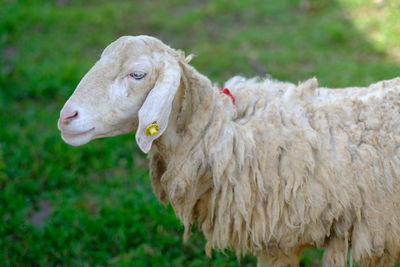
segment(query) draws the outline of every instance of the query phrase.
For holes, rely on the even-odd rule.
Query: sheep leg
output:
[[[276,252],[278,253],[268,254],[269,255],[263,254],[258,257],[258,262],[257,267],[294,267],[299,266],[299,256],[295,253],[288,255],[280,251]]]
[[[325,247],[325,249],[322,262],[323,263],[323,267],[332,267],[337,266],[339,267],[346,266],[347,261],[348,243],[348,242],[346,238],[342,238],[332,237],[330,239]]]

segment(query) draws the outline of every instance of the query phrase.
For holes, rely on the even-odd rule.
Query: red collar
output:
[[[235,98],[231,93],[228,88],[225,88],[221,90],[221,93],[224,94],[228,95],[231,99],[234,105],[235,103]]]

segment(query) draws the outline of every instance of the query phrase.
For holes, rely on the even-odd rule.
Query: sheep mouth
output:
[[[85,131],[79,132],[75,132],[61,131],[61,136],[64,141],[68,144],[72,145],[73,146],[79,146],[87,143],[91,140],[93,139],[94,135],[95,131],[94,133],[95,128],[91,128],[91,129]]]
[[[74,132],[62,131],[62,135],[66,137],[76,137],[87,134],[94,130],[95,129],[94,127],[90,129],[85,131],[79,132]]]

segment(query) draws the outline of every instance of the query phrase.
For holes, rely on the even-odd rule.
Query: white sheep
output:
[[[182,51],[174,50],[155,38],[144,36],[119,38],[105,49],[100,59],[84,77],[62,110],[58,124],[65,142],[72,145],[82,145],[95,138],[118,135],[136,131],[136,140],[142,152],[149,153],[152,184],[155,192],[161,201],[171,203],[177,215],[185,227],[185,239],[189,235],[192,224],[197,223],[207,239],[207,254],[213,248],[230,249],[239,254],[250,253],[259,256],[259,266],[297,266],[301,250],[308,247],[325,249],[323,260],[324,266],[345,266],[350,248],[353,260],[364,266],[389,266],[400,258],[400,78],[376,83],[365,88],[351,88],[337,89],[317,88],[317,79],[311,79],[299,85],[270,80],[233,78],[227,82],[225,94],[207,78],[190,66]]]

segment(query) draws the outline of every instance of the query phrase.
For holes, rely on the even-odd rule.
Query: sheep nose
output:
[[[60,115],[60,119],[61,123],[66,124],[73,120],[74,119],[78,117],[78,111],[68,111],[70,112],[65,112],[65,113]]]

